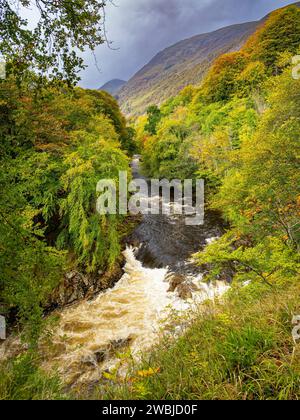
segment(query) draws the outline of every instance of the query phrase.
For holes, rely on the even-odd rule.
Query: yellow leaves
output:
[[[262,211],[262,208],[258,207],[257,208],[251,209],[244,211],[242,211],[242,214],[249,220],[251,220],[258,214]]]
[[[177,121],[181,122],[185,122],[188,116],[188,109],[186,107],[180,106],[178,107],[177,107],[173,114],[173,118]]]
[[[135,394],[137,395],[137,399],[142,399],[146,398],[150,395],[148,390],[146,389],[145,385],[141,383],[136,383],[138,384],[135,384],[133,389],[134,389]]]
[[[34,218],[40,214],[40,210],[38,209],[36,209],[30,206],[27,206],[22,212],[24,219],[22,226],[26,231],[26,229],[31,230],[34,225],[34,221],[33,223]]]
[[[128,351],[121,353],[117,352],[116,355],[117,358],[121,361],[126,361],[132,357],[131,349],[128,349]]]
[[[108,381],[115,383],[128,383],[132,384],[134,391],[140,396],[146,396],[147,392],[142,380],[146,378],[149,378],[159,373],[161,368],[151,368],[144,370],[137,371],[133,377],[124,377],[123,375],[119,375],[119,370],[124,363],[126,364],[126,360],[120,360],[116,367],[109,372],[109,371],[102,372],[102,377]]]
[[[216,318],[217,318],[217,320],[221,322],[223,324],[227,326],[230,326],[232,323],[231,316],[230,318],[229,314],[223,313],[219,313]]]
[[[295,211],[295,205],[291,203],[289,203],[284,207],[282,207],[278,209],[278,213],[281,215],[285,215],[290,214],[290,213]],[[298,203],[297,206],[298,208]]]
[[[114,374],[107,372],[103,372],[102,375],[105,379],[112,381],[116,380],[115,379],[115,374]]]
[[[159,373],[160,372],[160,368],[150,368],[147,370],[141,370],[137,372],[137,374],[138,376],[143,378],[150,377],[154,375]]]
[[[213,135],[207,136],[198,136],[193,140],[191,151],[191,155],[197,159],[201,165],[204,165],[210,169],[216,171],[222,170],[225,162],[229,160],[231,151],[230,137],[227,130],[219,129],[215,131]]]

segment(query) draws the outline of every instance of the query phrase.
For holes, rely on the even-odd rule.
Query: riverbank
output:
[[[43,313],[44,317],[48,317],[57,310],[62,310],[77,304],[85,300],[93,300],[98,295],[103,292],[114,287],[123,276],[123,271],[126,261],[123,253],[126,249],[127,243],[134,231],[141,222],[141,215],[131,215],[126,218],[120,231],[121,243],[121,251],[119,256],[112,266],[97,272],[89,273],[79,268],[71,258],[68,263],[69,268],[62,277],[57,287],[51,293],[43,305]],[[16,308],[11,307],[6,315],[6,339],[12,335],[18,335],[22,333],[18,321]],[[5,346],[5,340],[0,340],[0,345]]]
[[[133,233],[141,221],[141,217],[139,215],[135,216],[131,215],[124,219],[124,222],[122,228],[119,233],[121,238],[121,249],[122,251],[113,265],[105,269],[92,274],[81,272],[74,266],[74,269],[67,272],[59,285],[52,293],[46,305],[46,312],[48,314],[57,309],[61,309],[69,305],[75,304],[85,299],[94,299],[98,294],[114,287],[116,283],[120,280],[123,275],[123,269],[126,263],[123,252],[126,250],[128,239]]]
[[[86,389],[94,389],[107,374],[109,378],[118,366],[125,353],[126,365],[133,358],[138,361],[142,352],[148,351],[159,341],[161,330],[166,328],[165,319],[172,319],[174,312],[178,318],[173,324],[177,329],[187,324],[184,317],[193,317],[196,306],[208,299],[212,299],[227,292],[229,285],[221,282],[209,285],[203,282],[204,271],[191,260],[191,255],[222,234],[222,225],[220,219],[211,212],[207,213],[204,226],[186,226],[184,218],[173,215],[145,215],[141,218],[135,218],[130,230],[124,224],[123,259],[126,265],[119,266],[118,275],[107,277],[107,281],[103,282],[104,275],[96,283],[87,281],[85,276],[77,272],[72,272],[56,292],[54,301],[58,308],[52,315],[54,319],[48,334],[40,342],[37,354],[39,366],[47,373],[57,372],[61,382],[69,391],[82,393]],[[11,339],[2,350],[3,359],[21,354],[19,340]],[[135,176],[139,175],[139,160],[135,159],[136,171]],[[123,376],[127,372],[123,368]]]
[[[171,334],[164,334],[159,343],[148,353],[144,353],[142,362],[132,364],[125,378],[116,369],[109,374],[103,373],[92,389],[83,387],[79,390],[67,391],[57,376],[47,376],[42,370],[30,371],[30,362],[19,357],[9,368],[2,368],[0,378],[0,399],[108,399],[119,400],[143,399],[164,400],[256,400],[300,400],[300,347],[294,343],[292,336],[292,317],[300,313],[300,285],[299,278],[295,278],[293,282],[272,288],[258,283],[241,288],[233,287],[222,301],[206,302],[201,313],[191,322],[185,332],[175,339]],[[120,365],[124,362],[125,354],[120,354]],[[127,361],[132,360],[127,353]]]
[[[121,381],[117,373],[107,381],[100,384],[93,397],[97,399],[120,399],[124,400],[137,399],[170,400],[261,400],[298,400],[300,396],[300,347],[294,343],[292,336],[292,317],[300,313],[300,287],[299,278],[292,283],[272,288],[259,284],[233,289],[226,295],[226,299],[212,307],[212,303],[207,302],[205,312],[200,314],[181,337],[175,340],[169,335],[165,337],[150,355],[146,355],[143,363],[133,366],[125,381]]]

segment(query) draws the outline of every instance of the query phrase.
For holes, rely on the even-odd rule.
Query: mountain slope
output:
[[[159,53],[128,82],[119,92],[119,97],[122,110],[127,114],[136,114],[143,113],[149,104],[154,103],[158,104],[169,97],[177,94],[186,85],[199,83],[215,58],[221,54],[227,52],[237,50],[242,46],[247,39],[257,28],[259,22],[251,22],[243,24],[227,27],[211,33],[199,35],[182,41],[166,49]]]
[[[119,91],[127,82],[123,80],[118,79],[114,79],[104,84],[99,90],[101,90],[105,91],[110,94],[114,96],[117,95],[117,94]]]
[[[221,54],[239,50],[244,44],[250,35],[254,33],[260,24],[264,22],[267,17],[259,21],[229,26],[210,33],[198,35],[180,42],[158,53],[151,61],[132,77],[118,93],[121,108],[124,113],[130,115],[136,115],[144,113],[147,108],[150,104],[161,104],[164,100],[177,94],[181,89],[190,84],[196,84],[200,83],[213,61]],[[299,2],[295,5],[299,6]]]

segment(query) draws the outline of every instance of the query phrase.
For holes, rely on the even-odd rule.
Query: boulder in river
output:
[[[184,300],[191,299],[193,295],[193,293],[199,290],[199,288],[191,281],[187,279],[184,275],[177,273],[176,273],[172,275],[170,274],[165,278],[169,281],[170,285],[168,292],[173,292],[177,291],[178,296],[182,299]]]
[[[185,282],[185,276],[184,276],[180,274],[174,274],[171,278],[170,276],[169,282],[170,286],[168,292],[175,292],[178,286]]]
[[[105,272],[101,271],[95,274],[84,274],[74,270],[65,274],[59,286],[54,290],[48,303],[46,308],[50,309],[54,307],[61,307],[72,304],[85,298],[88,299],[93,299],[97,293],[110,288],[123,276],[123,270],[124,260],[122,256],[115,266]]]
[[[81,363],[87,366],[94,367],[98,367],[98,365],[102,363],[106,360],[115,356],[117,352],[122,350],[129,346],[133,340],[130,336],[124,339],[114,340],[108,343],[107,347],[101,348],[90,354],[86,355],[81,358]]]
[[[199,289],[194,283],[187,281],[178,286],[177,288],[177,292],[179,297],[184,300],[192,299],[193,295],[193,293],[199,290]]]

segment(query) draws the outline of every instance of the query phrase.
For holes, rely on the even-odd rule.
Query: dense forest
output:
[[[147,175],[162,178],[204,178],[208,187],[208,206],[221,212],[232,228],[220,240],[208,247],[204,253],[199,254],[199,262],[213,264],[212,276],[216,275],[223,264],[232,265],[237,269],[237,276],[243,278],[243,274],[270,283],[294,277],[297,272],[297,254],[300,246],[299,205],[299,187],[300,183],[299,160],[300,145],[298,140],[299,130],[299,80],[293,78],[292,58],[299,52],[300,12],[296,6],[274,12],[249,40],[240,51],[220,56],[214,63],[204,82],[198,87],[188,86],[176,97],[169,100],[159,108],[155,105],[148,108],[148,115],[139,118],[136,124],[138,141],[144,157],[144,169]]]
[[[14,57],[8,66],[7,78],[0,80],[0,274],[0,314],[7,317],[10,328],[20,335],[26,350],[16,357],[2,363],[0,370],[0,399],[56,399],[73,398],[66,391],[60,378],[46,374],[39,367],[39,340],[49,333],[46,314],[53,303],[52,295],[60,286],[66,273],[76,269],[92,278],[111,271],[120,258],[123,238],[130,230],[129,217],[117,215],[100,216],[96,211],[96,184],[101,179],[118,180],[119,171],[130,171],[131,156],[136,152],[141,153],[145,177],[174,179],[205,179],[208,209],[219,212],[227,227],[224,235],[194,256],[198,265],[206,268],[206,282],[224,281],[230,272],[232,287],[227,296],[213,307],[208,301],[206,309],[176,341],[167,336],[144,363],[134,363],[126,379],[121,381],[116,372],[108,375],[95,391],[96,398],[147,399],[299,399],[300,371],[300,355],[291,338],[291,318],[300,308],[299,296],[300,204],[300,76],[295,71],[294,56],[300,54],[300,8],[293,6],[273,12],[260,26],[240,50],[222,55],[215,60],[203,82],[197,86],[189,86],[160,106],[150,104],[146,115],[126,121],[115,99],[103,91],[86,90],[75,86],[73,67],[82,63],[64,57],[66,66],[56,77],[42,76],[29,67],[20,68]],[[40,56],[32,57],[29,42],[25,53],[37,60],[39,72],[49,64]],[[98,34],[83,30],[82,35],[91,40]],[[1,49],[11,52],[7,41]]]
[[[0,184],[0,313],[8,319],[7,328],[17,327],[28,350],[21,359],[14,361],[12,366],[2,368],[1,399],[11,391],[4,378],[14,381],[18,391],[27,383],[34,382],[38,362],[37,345],[39,338],[46,333],[44,316],[45,310],[56,304],[52,297],[64,281],[64,274],[75,269],[99,280],[98,270],[109,273],[120,259],[122,238],[127,232],[123,216],[114,215],[100,216],[96,211],[96,184],[101,179],[118,179],[119,170],[129,171],[130,157],[134,148],[132,128],[128,127],[115,99],[105,92],[75,88],[78,70],[83,68],[82,59],[70,49],[70,41],[79,48],[86,46],[91,48],[103,42],[102,32],[96,28],[102,18],[102,2],[74,2],[71,8],[67,3],[60,8],[61,17],[53,15],[54,5],[50,2],[41,9],[41,20],[36,31],[25,30],[23,21],[9,2],[1,2],[0,48],[6,60],[6,76],[0,82]],[[21,384],[14,376],[19,371]],[[99,289],[109,286],[103,281],[103,285],[99,284]],[[69,18],[71,23],[67,30],[65,25]],[[23,7],[29,7],[28,2],[22,2]],[[53,48],[48,49],[49,38]],[[41,44],[41,35],[45,42]]]
[[[175,342],[166,337],[138,369],[134,366],[126,386],[118,388],[117,398],[198,399],[299,399],[300,369],[299,351],[291,337],[293,314],[299,313],[300,181],[300,149],[299,136],[300,82],[292,58],[300,52],[300,10],[292,6],[272,13],[240,51],[222,55],[215,62],[201,86],[187,86],[178,96],[171,98],[160,107],[154,105],[149,107],[147,114],[136,121],[137,140],[143,157],[144,171],[147,175],[163,178],[205,178],[207,194],[207,207],[219,211],[230,226],[222,237],[194,256],[200,265],[208,268],[206,278],[213,281],[226,279],[229,272],[233,277],[232,289],[224,301],[213,307],[209,304],[184,335]],[[115,397],[116,388],[105,390],[111,398]]]

